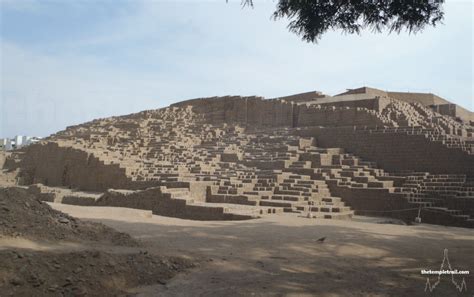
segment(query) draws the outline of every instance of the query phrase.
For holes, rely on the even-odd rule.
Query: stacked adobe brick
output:
[[[472,189],[469,182],[474,175],[472,127],[419,105],[381,97],[353,102],[327,100],[324,104],[262,99],[258,97],[224,97],[189,100],[163,109],[146,111],[126,116],[106,118],[67,128],[39,143],[15,153],[20,162],[6,162],[11,167],[20,168],[19,181],[24,184],[42,183],[51,186],[63,186],[84,190],[105,192],[99,199],[88,200],[90,205],[111,205],[151,209],[158,214],[197,219],[234,219],[286,211],[326,218],[350,218],[354,212],[347,205],[362,214],[403,217],[411,220],[420,206],[430,222],[467,226],[472,226]],[[434,188],[427,191],[433,181],[418,179],[419,172],[427,172],[428,176],[444,176]],[[78,203],[80,198],[69,198],[63,202]],[[444,191],[447,186],[451,191],[445,195],[432,196]],[[454,178],[458,184],[449,188]]]

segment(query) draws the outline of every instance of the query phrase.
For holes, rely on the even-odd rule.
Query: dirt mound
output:
[[[43,240],[56,241],[60,240],[75,241],[95,241],[108,242],[114,245],[131,246],[138,246],[137,242],[127,234],[119,232],[100,223],[85,222],[53,209],[23,188],[11,187],[9,188],[0,188],[0,236],[22,237],[35,240]]]
[[[32,253],[20,251],[0,251],[0,296],[126,296],[129,288],[160,283],[165,284],[167,280],[184,269],[194,267],[191,262],[178,258],[164,258],[143,252],[132,254],[113,254],[96,251],[87,251],[64,253],[54,253],[38,252]]]
[[[0,188],[0,236],[25,238],[38,241],[48,240],[50,242],[70,241],[79,243],[85,250],[36,251],[21,247],[2,250],[0,245],[0,296],[124,296],[130,294],[130,289],[139,286],[155,284],[164,284],[177,273],[194,265],[191,261],[179,258],[162,257],[137,248],[138,242],[125,233],[121,233],[103,224],[83,221],[53,209],[23,188],[13,187],[9,188]],[[100,243],[94,249],[86,244],[92,242]],[[117,248],[113,246],[131,246],[131,248]]]

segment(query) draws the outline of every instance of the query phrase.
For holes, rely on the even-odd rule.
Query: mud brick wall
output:
[[[247,100],[247,126],[268,127],[291,127],[293,124],[293,104],[284,101],[276,100],[267,100],[257,99],[253,100]]]
[[[472,121],[470,122],[474,123],[474,113],[461,107],[457,105],[456,106],[456,117],[460,117],[462,119],[467,122]],[[472,123],[471,125],[473,125]]]
[[[181,218],[185,219],[204,220],[236,220],[249,219],[252,217],[225,213],[223,207],[206,207],[195,205],[189,205],[187,200],[171,198],[169,194],[163,193],[161,187],[155,187],[144,190],[134,191],[125,191],[109,190],[100,197],[95,203],[89,205],[102,206],[107,206],[122,207],[149,210],[152,210],[153,214]],[[73,204],[84,205],[85,202],[74,199],[70,199],[68,204]],[[90,203],[89,199],[86,203]]]
[[[245,161],[245,160],[241,162],[241,163],[248,167],[255,167],[261,170],[277,170],[285,168],[285,166],[289,164],[288,163],[287,161],[267,161],[263,162],[257,161]]]
[[[456,105],[454,104],[444,104],[440,105],[433,105],[432,104],[431,109],[441,114],[450,116],[455,117],[456,117]]]
[[[378,98],[354,101],[343,101],[335,102],[319,105],[298,105],[287,101],[274,99],[268,100],[258,97],[235,97],[229,97],[207,98],[190,100],[171,105],[171,106],[182,107],[189,105],[193,106],[193,111],[203,115],[207,122],[213,124],[240,124],[249,127],[288,127],[321,126],[379,126],[388,125],[376,114],[381,110],[390,102],[387,98]]]
[[[320,98],[324,98],[327,96],[322,93],[317,91],[310,91],[312,92],[307,92],[293,95],[275,98],[273,99],[284,100],[290,102],[299,102],[312,101],[316,100]]]
[[[171,105],[172,106],[183,107],[189,105],[193,106],[193,111],[203,115],[208,123],[215,124],[220,124],[224,123],[231,124],[237,124],[260,127],[272,127],[291,126],[293,117],[293,106],[291,103],[279,100],[264,100],[259,97],[240,97],[231,97],[207,98],[190,100]]]
[[[420,215],[422,223],[426,223],[439,225],[452,226],[472,228],[467,221],[461,219],[454,216],[451,216],[447,213],[434,210],[430,209],[422,209]],[[417,212],[412,215],[417,216]]]
[[[75,196],[69,195],[65,195],[62,199],[61,203],[66,204],[74,205],[87,206],[97,206],[96,201],[95,199],[91,197]]]
[[[417,204],[410,204],[402,194],[390,193],[387,189],[363,188],[357,188],[342,186],[337,186],[337,181],[329,181],[328,186],[333,196],[342,198],[344,202],[354,210],[356,214],[377,217],[390,217],[402,220],[409,223],[413,222],[418,215],[419,210]],[[421,209],[420,216],[423,223],[464,227],[469,227],[467,222],[452,216],[444,212],[440,212],[428,209]],[[459,205],[455,205],[459,207],[454,209],[460,209]]]
[[[380,112],[390,103],[390,99],[383,97],[376,97],[371,99],[351,100],[343,100],[339,101],[325,102],[322,99],[320,102],[316,102],[316,104],[319,104],[324,107],[327,106],[341,107],[358,108],[365,108],[370,110],[374,110]],[[338,97],[332,97],[331,100],[336,100]]]
[[[413,208],[413,204],[411,206],[403,195],[391,193],[387,189],[381,188],[380,189],[374,188],[358,188],[341,186],[337,186],[335,181],[328,181],[327,183],[332,195],[336,197],[340,197],[355,210],[360,212],[367,211],[369,212],[373,210],[372,215],[376,215],[376,211],[390,211],[396,209],[404,209]],[[386,214],[380,213],[378,214],[382,216]]]
[[[435,104],[445,104],[449,103],[449,102],[442,98],[433,94],[429,93],[422,93],[400,92],[387,92],[388,96],[399,100],[411,103],[414,102],[418,102],[424,105],[425,106],[427,106]]]
[[[205,220],[216,220],[223,219],[223,208],[199,207],[191,205],[186,205],[186,200],[174,199],[167,199],[160,202],[153,210],[153,214],[155,214],[174,217],[186,219]]]
[[[458,149],[451,149],[444,146],[442,144],[430,141],[422,135],[410,135],[399,133],[372,133],[368,130],[356,130],[352,127],[330,128],[312,127],[296,131],[297,135],[315,137],[319,146],[324,147],[340,147],[365,159],[376,162],[378,166],[390,172],[405,171],[403,170],[425,171],[442,174],[449,173],[465,174],[469,176],[474,176],[474,155],[470,155]]]
[[[54,202],[56,197],[55,193],[42,193],[40,187],[37,185],[32,185],[28,187],[28,193],[33,194],[34,196],[39,198],[39,200],[49,202]]]
[[[315,166],[328,166],[332,165],[332,155],[330,154],[325,154],[307,153],[302,153],[304,154],[300,154],[300,161],[311,161],[314,167]]]
[[[20,167],[22,184],[27,185],[36,183],[40,183],[50,186],[67,186],[81,190],[98,191],[103,191],[109,188],[125,188],[130,187],[130,182],[125,175],[125,169],[121,168],[116,164],[110,165],[106,165],[96,157],[83,151],[67,147],[61,147],[57,144],[52,142],[45,144],[36,144],[27,147],[19,164],[10,164]]]
[[[70,198],[65,201],[63,199],[63,203],[67,204],[84,205],[84,201],[87,205],[121,207],[148,210],[152,210],[154,214],[176,217],[186,217],[186,200],[175,199],[171,199],[169,195],[162,192],[161,187],[155,187],[144,190],[133,191],[123,190],[120,191],[111,189],[106,192],[98,199],[94,203],[90,204],[90,200],[85,201],[82,199],[72,199]]]
[[[220,161],[223,162],[238,162],[239,160],[239,156],[241,160],[241,156],[236,153],[222,153],[220,156]]]
[[[335,127],[342,126],[373,126],[371,127],[387,125],[377,116],[376,111],[363,108],[335,107],[324,105],[320,106],[308,105],[310,106],[300,105],[298,109],[297,127],[316,126],[331,126]]]
[[[448,115],[454,117],[458,117],[467,122],[470,121],[474,121],[474,113],[470,112],[467,110],[455,104],[441,104],[437,105],[432,105],[430,106],[432,110],[439,113],[444,115]]]
[[[108,206],[123,207],[134,208],[139,209],[150,210],[155,209],[157,201],[164,198],[160,189],[161,188],[151,188],[143,191],[129,192],[109,190],[102,195],[96,202],[95,205],[100,206]]]
[[[238,220],[251,219],[250,216],[230,214],[224,212],[224,207],[212,207],[188,204],[186,200],[178,199],[171,199],[167,194],[163,194],[161,198],[157,200],[152,210],[153,214],[181,218],[185,219],[200,220]]]
[[[198,201],[205,202],[206,200],[206,195],[207,187],[213,184],[215,182],[197,181],[190,181],[188,186],[190,195],[194,201]]]
[[[225,97],[216,97],[190,100],[171,105],[172,106],[183,107],[189,105],[193,106],[193,111],[203,115],[208,123],[213,124],[219,124],[226,123],[230,124],[241,123],[245,123],[247,119],[247,105],[246,107],[247,98],[235,96],[229,96]]]
[[[471,197],[450,197],[446,199],[446,201],[447,207],[451,209],[456,209],[463,210],[463,214],[468,215],[474,216],[474,199]]]

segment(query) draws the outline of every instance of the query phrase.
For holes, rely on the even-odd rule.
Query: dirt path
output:
[[[443,276],[442,281],[432,293],[424,293],[426,278],[419,273],[421,269],[439,269],[444,249],[448,248],[450,264],[455,268],[472,271],[466,279],[468,293],[463,293],[459,296],[474,296],[474,230],[429,225],[407,226],[374,223],[377,219],[358,218],[354,221],[312,220],[284,214],[251,221],[223,222],[192,221],[156,216],[141,215],[115,208],[85,207],[53,204],[55,208],[76,217],[98,221],[141,240],[151,250],[155,249],[164,255],[185,256],[207,261],[198,268],[179,275],[166,284],[139,288],[138,296],[439,296],[457,296],[458,292],[449,277]],[[325,243],[317,243],[317,238],[326,237]]]

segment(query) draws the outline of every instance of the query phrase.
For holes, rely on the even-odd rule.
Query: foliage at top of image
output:
[[[359,1],[339,0],[322,1],[316,0],[278,0],[276,9],[272,16],[274,20],[285,18],[289,19],[288,30],[300,36],[307,42],[317,42],[327,30],[342,30],[342,32],[351,34],[355,33],[359,34],[363,29],[368,28],[375,32],[389,31],[399,33],[404,29],[411,33],[419,32],[427,26],[435,26],[442,21],[444,14],[442,8],[444,0],[384,0],[380,1],[372,0]],[[254,0],[242,0],[242,6],[254,6]]]

